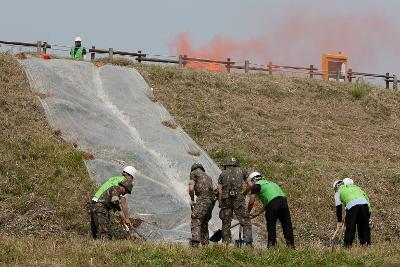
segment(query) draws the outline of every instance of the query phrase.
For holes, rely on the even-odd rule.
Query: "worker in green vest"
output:
[[[248,205],[249,214],[254,206],[256,195],[263,204],[262,209],[255,213],[252,217],[256,217],[266,210],[265,214],[268,236],[268,247],[274,246],[277,244],[276,237],[276,222],[278,218],[282,226],[283,233],[287,246],[294,249],[294,240],[292,224],[289,210],[286,197],[279,185],[271,181],[267,180],[258,172],[253,172],[248,176],[252,183],[250,199]]]
[[[93,197],[91,203],[93,207],[96,204],[104,192],[105,192],[109,189],[114,186],[118,186],[118,185],[126,180],[132,182],[136,173],[136,169],[132,166],[128,166],[123,169],[122,176],[118,176],[112,177],[106,180],[99,188]],[[122,216],[120,216],[124,218],[126,225],[130,225],[129,215],[127,201],[125,195],[122,195],[121,200],[121,204]],[[96,225],[94,221],[93,213],[91,213],[91,228],[92,236],[95,240],[97,238],[96,234],[97,232]]]
[[[356,227],[357,228],[359,240],[361,245],[371,245],[371,236],[370,231],[369,222],[371,211],[371,207],[369,199],[366,193],[358,186],[354,185],[353,180],[349,178],[345,178],[340,183],[340,180],[334,183],[334,189],[335,193],[339,195],[339,200],[335,200],[337,208],[342,208],[342,202],[345,207],[346,212],[345,219],[345,224],[346,228],[344,238],[344,245],[347,247],[351,247],[355,236]],[[338,220],[339,222],[339,215]]]
[[[75,45],[70,51],[70,57],[73,59],[80,60],[84,60],[86,57],[86,51],[85,47],[82,46],[82,41],[81,37],[76,37],[75,40]]]

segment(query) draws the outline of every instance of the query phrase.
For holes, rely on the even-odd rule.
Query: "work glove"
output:
[[[190,203],[191,210],[193,210],[195,205],[195,201],[191,200]]]

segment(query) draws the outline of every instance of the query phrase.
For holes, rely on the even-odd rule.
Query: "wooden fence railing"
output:
[[[96,54],[107,54],[109,59],[113,61],[114,55],[134,57],[137,62],[151,62],[177,64],[181,67],[192,64],[190,63],[210,64],[224,66],[227,72],[231,72],[232,69],[244,70],[245,74],[251,71],[257,71],[266,72],[272,76],[274,72],[291,71],[300,72],[310,78],[323,75],[323,72],[319,70],[312,65],[308,67],[300,67],[275,65],[270,62],[266,65],[261,65],[251,64],[249,60],[245,60],[244,63],[232,61],[229,57],[226,61],[209,59],[196,58],[185,55],[180,55],[174,58],[178,59],[167,59],[160,57],[153,56],[151,57],[141,51],[133,52],[129,52],[114,50],[113,48],[105,49],[99,49],[93,46],[87,50],[90,54],[91,61],[95,61],[96,57]],[[349,68],[346,79],[351,83],[354,79],[366,77],[383,79],[386,88],[389,89],[391,82],[393,85],[393,89],[398,90],[398,82],[397,75],[384,74],[375,74],[360,72],[355,72]],[[0,41],[0,44],[15,46],[35,47],[38,54],[46,54],[48,49],[53,49],[52,45],[46,42],[38,41],[35,43]],[[339,77],[340,72],[334,72],[332,76]]]

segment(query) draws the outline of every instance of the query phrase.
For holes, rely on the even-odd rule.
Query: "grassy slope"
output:
[[[376,184],[366,182],[370,177],[394,183],[397,179],[395,149],[398,98],[397,94],[361,88],[351,89],[347,87],[305,80],[273,78],[262,75],[231,75],[139,65],[140,71],[155,89],[156,95],[167,107],[181,125],[217,160],[232,152],[249,168],[257,167],[280,182],[289,196],[296,229],[297,241],[325,235],[324,226],[333,224],[330,183],[336,175],[352,174],[369,192],[374,203],[375,213],[381,216],[373,232],[383,233],[379,244],[367,249],[356,248],[350,251],[339,249],[333,253],[318,245],[299,245],[297,251],[289,251],[283,248],[268,251],[227,249],[217,246],[194,251],[180,246],[147,244],[139,245],[128,242],[94,242],[82,237],[65,238],[61,236],[87,232],[87,220],[81,204],[93,190],[93,184],[89,179],[82,161],[82,154],[52,134],[37,98],[30,92],[22,70],[11,56],[0,55],[0,154],[0,201],[0,265],[88,265],[131,265],[235,265],[250,266],[345,265],[360,266],[395,265],[400,263],[400,246],[396,243],[390,244],[381,240],[398,237],[398,200],[389,195],[384,200],[382,193],[398,193],[397,187],[386,183]],[[45,238],[22,235],[30,233],[52,237]],[[367,134],[376,131],[378,136],[375,140]],[[18,238],[6,234],[21,234]],[[307,186],[310,180],[314,187]],[[389,216],[388,212],[394,212],[394,216]],[[311,202],[312,195],[318,196]],[[357,131],[362,125],[363,131]],[[42,217],[40,211],[46,211]]]
[[[350,176],[369,194],[373,207],[373,241],[399,240],[400,236],[400,165],[400,94],[366,86],[332,83],[306,79],[294,79],[273,77],[263,74],[232,74],[186,70],[141,65],[137,67],[145,78],[154,89],[156,97],[163,103],[176,119],[179,124],[217,161],[228,155],[236,155],[244,166],[251,170],[259,170],[268,177],[279,182],[287,193],[294,223],[297,241],[328,239],[335,225],[335,217],[331,184],[335,179]]]
[[[78,233],[86,233],[86,215],[83,209],[82,201],[87,199],[94,186],[88,175],[82,159],[82,153],[56,136],[48,126],[47,120],[39,100],[30,90],[24,73],[17,61],[10,56],[0,54],[0,193],[0,232],[6,234],[63,235]]]

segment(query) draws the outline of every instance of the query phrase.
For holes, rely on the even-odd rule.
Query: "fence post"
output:
[[[142,61],[142,57],[143,56],[139,55],[137,58],[138,63],[141,63]],[[139,49],[137,53],[139,53],[137,54],[142,54],[142,51],[140,50]]]
[[[178,57],[178,65],[179,67],[183,67],[183,57],[184,56],[180,55]]]
[[[95,52],[93,51],[91,53],[91,61],[94,62],[95,60]],[[96,50],[95,49],[95,46],[92,46],[92,50]]]
[[[41,50],[43,50],[43,54],[46,54],[47,52],[47,42],[43,42],[43,47],[42,45],[43,49]]]
[[[187,55],[185,55],[187,54],[183,55],[183,67],[186,67],[187,61],[186,62]]]
[[[395,74],[393,74],[393,90],[397,90],[398,88],[398,82],[397,75]]]
[[[41,54],[42,50],[42,42],[41,41],[37,41],[37,54]]]
[[[269,75],[272,75],[272,64],[271,60],[268,64],[268,71]]]
[[[352,80],[352,78],[353,72],[352,74],[352,70],[351,67],[348,71],[348,80],[351,84]]]
[[[310,65],[310,74],[309,72],[310,78],[313,78],[314,65]]]
[[[229,58],[227,58],[227,62],[228,62],[226,66],[228,74],[229,73],[231,72],[231,62],[230,64],[231,59]]]
[[[113,61],[113,48],[109,48],[109,60],[112,61]]]
[[[386,89],[389,89],[389,73],[386,73],[386,79],[385,77],[386,85]]]
[[[248,73],[249,71],[249,60],[245,60],[245,73]]]

